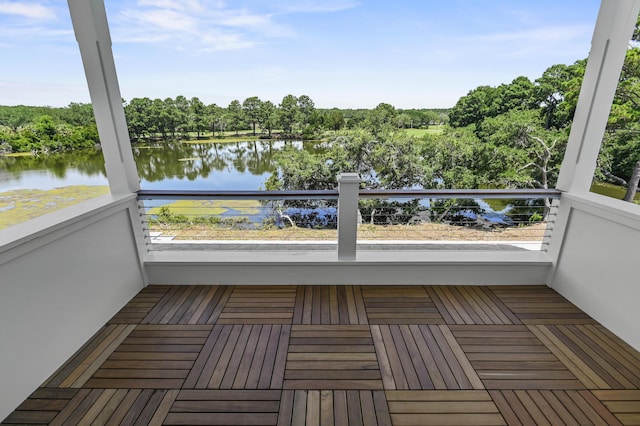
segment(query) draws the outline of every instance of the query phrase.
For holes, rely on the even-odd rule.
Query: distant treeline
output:
[[[425,128],[431,125],[445,124],[448,119],[448,109],[397,109],[390,104],[382,103],[374,109],[316,109],[314,103],[307,95],[298,96],[286,95],[278,105],[255,97],[248,98],[243,101],[235,100],[225,107],[214,104],[206,105],[196,97],[189,99],[183,96],[163,99],[134,98],[124,104],[125,113],[132,140],[169,140],[210,137],[221,138],[227,135],[250,131],[253,135],[265,138],[277,137],[308,139],[320,137],[327,130],[366,128],[376,132],[381,126],[391,125],[397,128]],[[0,153],[21,152],[57,152],[90,147],[100,144],[91,104],[72,103],[66,107],[0,106]]]

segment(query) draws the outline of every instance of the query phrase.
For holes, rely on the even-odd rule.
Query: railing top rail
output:
[[[560,198],[561,191],[554,189],[417,189],[413,190],[397,189],[388,190],[368,189],[359,190],[360,198],[454,198],[515,199],[538,198]],[[307,199],[338,199],[338,190],[291,190],[287,191],[233,190],[139,190],[138,199],[254,199],[294,199],[298,200]]]
[[[290,191],[252,190],[154,190],[140,190],[138,193],[138,199],[221,199],[225,200],[238,199],[250,199],[252,200],[263,199],[338,199],[338,190],[294,190]]]
[[[460,198],[509,199],[544,198],[560,198],[561,191],[556,189],[426,189],[404,190],[390,190],[364,189],[359,192],[360,198]]]

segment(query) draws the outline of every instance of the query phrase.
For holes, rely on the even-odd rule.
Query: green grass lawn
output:
[[[437,126],[430,126],[429,128],[425,129],[406,129],[407,134],[410,136],[418,137],[422,137],[428,134],[442,134],[444,131],[444,126],[439,125]]]

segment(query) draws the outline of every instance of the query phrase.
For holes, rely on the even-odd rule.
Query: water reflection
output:
[[[137,146],[132,148],[142,187],[148,189],[205,189],[258,189],[275,169],[273,158],[275,152],[282,149],[285,145],[292,145],[300,149],[314,150],[315,146],[310,143],[274,141],[258,141],[252,142],[217,143],[177,143]],[[34,157],[0,157],[0,191],[22,188],[49,189],[56,187],[85,184],[103,185],[107,183],[102,153],[98,150],[85,150]]]

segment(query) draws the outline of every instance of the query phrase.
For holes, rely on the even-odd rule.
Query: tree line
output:
[[[374,109],[324,109],[316,108],[313,100],[307,95],[295,96],[287,94],[278,105],[270,101],[263,101],[257,96],[249,97],[243,101],[235,100],[225,107],[214,104],[205,105],[197,96],[190,99],[180,95],[173,98],[160,99],[134,98],[123,104],[130,135],[133,142],[178,140],[185,139],[218,138],[249,131],[253,136],[268,139],[275,137],[286,139],[313,139],[321,137],[325,131],[337,131],[341,129],[371,128],[376,134],[384,124],[398,128],[425,128],[431,125],[439,125],[448,122],[447,109],[398,109],[383,102]],[[60,152],[100,145],[91,104],[73,103],[63,108],[19,106],[0,106],[0,153],[23,152],[36,152],[41,153]]]
[[[381,104],[373,110],[359,109],[317,109],[313,100],[307,95],[296,96],[288,94],[277,105],[270,101],[264,101],[255,95],[241,101],[235,99],[225,107],[215,104],[205,105],[197,96],[189,99],[183,96],[163,99],[135,98],[126,103],[124,109],[132,139],[177,139],[202,136],[221,137],[229,132],[237,134],[241,131],[250,131],[252,135],[271,139],[276,131],[279,138],[313,139],[321,136],[324,131],[367,126],[375,126],[390,119],[397,128],[421,128],[436,124],[444,124],[447,119],[447,109],[437,110],[422,109],[400,110],[388,104]]]

